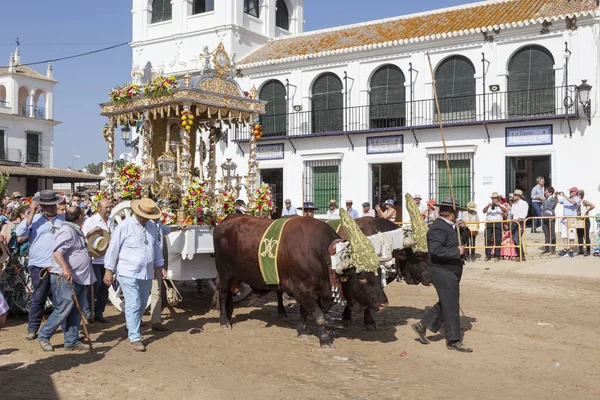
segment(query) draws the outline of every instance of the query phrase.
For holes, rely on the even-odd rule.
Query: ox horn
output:
[[[410,216],[412,231],[413,241],[417,241],[416,242],[415,252],[428,252],[427,245],[427,241],[426,236],[428,231],[428,227],[423,218],[414,199],[410,193],[405,193],[405,201],[408,212]]]
[[[403,247],[406,248],[410,248],[416,245],[417,245],[417,241],[415,241],[412,237],[410,238],[405,238],[405,240],[403,242]]]

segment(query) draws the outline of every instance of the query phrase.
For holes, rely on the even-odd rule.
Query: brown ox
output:
[[[220,311],[220,325],[230,329],[233,310],[232,291],[243,281],[257,292],[266,292],[274,290],[286,293],[295,298],[300,305],[300,321],[297,328],[298,336],[307,336],[306,318],[310,315],[317,323],[317,333],[322,347],[333,347],[332,339],[325,329],[325,320],[323,312],[328,312],[333,304],[332,292],[330,279],[331,261],[330,256],[333,246],[341,239],[330,226],[314,219],[306,217],[292,218],[286,225],[281,236],[277,258],[280,284],[277,289],[264,284],[259,265],[258,252],[260,241],[264,233],[273,221],[244,215],[234,215],[226,218],[214,231],[215,262],[218,274],[217,294],[218,298],[216,304]],[[349,307],[357,312],[368,308],[379,311],[387,305],[387,298],[383,290],[380,277],[371,272],[356,272],[355,267],[343,271],[342,285]]]
[[[430,279],[427,273],[427,253],[415,253],[411,247],[407,247],[403,249],[394,249],[392,256],[395,258],[396,270],[392,275],[387,277],[387,284],[391,283],[399,274],[407,284],[414,285],[421,283],[427,286],[431,285]],[[362,217],[355,220],[363,233],[368,236],[401,228],[393,222],[384,219],[368,217]],[[365,308],[364,313],[364,325],[367,330],[377,330],[377,325],[369,308]],[[352,320],[352,307],[345,307],[342,320],[345,325],[350,325]],[[287,314],[283,302],[282,293],[278,293],[278,314],[287,318]],[[344,230],[340,228],[338,235],[344,240],[348,239]]]

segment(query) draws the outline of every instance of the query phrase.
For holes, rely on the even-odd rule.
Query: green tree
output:
[[[103,168],[102,162],[98,162],[100,163],[91,163],[84,167],[88,172],[88,173],[98,175],[102,172]]]

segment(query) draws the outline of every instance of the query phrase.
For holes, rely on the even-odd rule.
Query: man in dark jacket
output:
[[[423,318],[420,322],[412,325],[412,329],[419,335],[418,340],[425,345],[430,343],[426,336],[426,329],[437,333],[443,322],[447,349],[462,352],[472,352],[472,350],[464,345],[461,339],[459,312],[459,284],[462,276],[463,264],[464,246],[460,246],[456,227],[458,211],[465,211],[456,199],[453,206],[452,198],[448,197],[443,199],[441,203],[436,205],[439,209],[439,216],[430,227],[427,234],[427,240],[429,255],[429,263],[428,273],[440,299]],[[458,221],[459,226],[465,225],[463,221]]]

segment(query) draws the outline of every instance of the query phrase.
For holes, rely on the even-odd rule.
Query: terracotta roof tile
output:
[[[32,78],[53,82],[58,82],[55,80],[51,79],[29,67],[21,65],[16,66],[16,74]],[[9,67],[2,67],[0,70],[0,75],[9,75]]]
[[[489,1],[413,15],[382,20],[289,36],[272,40],[239,61],[239,66],[246,67],[293,61],[293,60],[345,52],[360,50],[369,46],[390,46],[428,39],[437,39],[445,37],[486,31],[491,28],[505,29],[523,24],[541,23],[545,20],[555,21],[571,16],[582,16],[592,14],[597,10],[596,0],[492,0]]]

